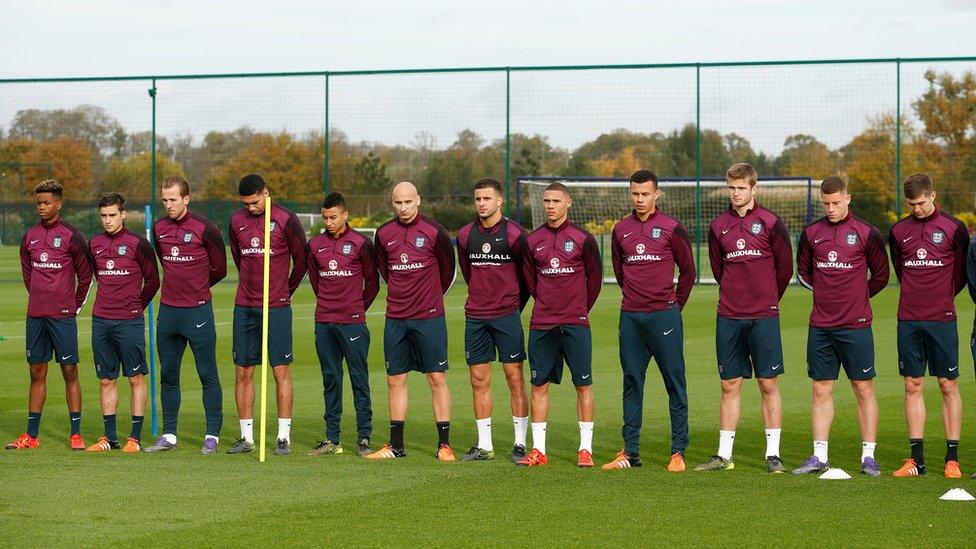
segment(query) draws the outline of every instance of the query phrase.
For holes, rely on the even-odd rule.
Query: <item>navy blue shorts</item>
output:
[[[775,377],[784,373],[783,356],[779,317],[768,317],[756,319],[734,319],[718,317],[716,328],[716,353],[720,378],[724,380],[739,378],[751,378],[754,372],[756,377],[761,378]]]
[[[959,374],[957,321],[953,320],[945,322],[935,321],[907,321],[899,320],[897,326],[897,343],[900,375],[907,377],[924,377],[927,368],[930,375],[939,378],[956,379]]]
[[[446,322],[443,316],[427,319],[386,319],[384,330],[384,352],[387,374],[391,376],[405,374],[411,371],[417,371],[425,374],[446,371],[448,367],[448,346]]]
[[[489,363],[496,359],[501,363],[517,363],[525,360],[524,334],[520,316],[518,312],[506,316],[490,319],[482,319],[466,318],[464,339],[465,345],[465,357],[468,365],[475,365]]]
[[[233,321],[233,340],[232,347],[234,365],[245,367],[260,365],[262,361],[261,351],[262,335],[262,308],[254,307],[235,306]],[[292,346],[292,312],[290,306],[269,309],[268,352],[270,366],[288,365],[294,361]]]
[[[859,328],[821,328],[810,326],[808,330],[807,355],[808,375],[812,380],[838,380],[840,367],[842,364],[849,380],[868,380],[876,377],[873,335],[871,327]]]
[[[41,318],[28,316],[26,320],[26,356],[28,364],[38,364],[51,362],[52,357],[61,365],[72,364],[78,364],[80,359],[79,355],[76,318]]]
[[[560,384],[562,376],[564,363],[568,364],[574,386],[586,386],[592,384],[592,337],[590,328],[585,326],[562,325],[546,330],[531,329],[529,337],[528,351],[531,374],[531,384],[538,386],[553,383]]]
[[[96,375],[98,379],[117,379],[120,372],[125,376],[148,375],[149,371],[146,362],[145,327],[144,317],[140,316],[134,319],[116,320],[93,317],[91,342],[95,363]]]

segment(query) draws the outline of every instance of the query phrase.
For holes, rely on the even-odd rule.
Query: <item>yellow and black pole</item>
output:
[[[262,313],[262,345],[261,350],[262,362],[261,367],[260,438],[259,461],[265,462],[265,453],[267,393],[267,373],[269,368],[268,341],[270,265],[270,257],[271,209],[272,209],[270,196],[265,199],[264,220],[264,247]]]

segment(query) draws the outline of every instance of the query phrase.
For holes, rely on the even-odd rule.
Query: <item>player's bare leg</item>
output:
[[[491,374],[490,363],[474,365],[469,367],[469,373],[473,396],[473,402],[474,412],[476,420],[480,420],[490,418],[492,414]]]
[[[722,395],[720,403],[720,430],[729,431],[735,431],[740,417],[740,395],[743,378],[742,377],[721,381]]]
[[[276,385],[276,400],[278,415],[278,431],[276,437],[276,455],[285,455],[290,454],[290,433],[293,403],[293,387],[289,365],[276,365],[272,369]]]
[[[947,451],[945,459],[945,466],[944,477],[953,479],[961,478],[962,474],[959,466],[958,455],[959,438],[961,433],[962,413],[962,402],[956,379],[938,378],[939,384],[943,396],[942,417],[946,439]]]
[[[862,437],[861,473],[871,477],[878,477],[881,473],[881,469],[874,457],[874,453],[877,441],[877,434],[879,418],[879,410],[875,393],[873,380],[851,380],[857,402],[857,415]]]
[[[76,364],[66,364],[61,366],[62,374],[65,384],[66,396],[67,404],[69,412],[81,412],[82,408],[82,398],[78,372],[78,368]]]
[[[407,374],[399,374],[397,375],[387,376],[389,395],[389,414],[391,421],[404,421],[407,414],[408,402],[407,379]]]
[[[243,420],[249,419],[253,419],[254,387],[253,382],[254,371],[258,366],[237,366],[235,380],[235,399],[239,417]]]
[[[592,456],[592,446],[594,406],[592,390],[591,384],[584,386],[576,386],[577,396],[577,412],[579,421],[580,439],[580,444],[578,452],[578,467],[594,467]]]
[[[115,415],[117,411],[118,397],[117,383],[115,379],[100,379],[99,382],[100,383],[99,392],[102,415]]]
[[[521,466],[531,466],[546,465],[548,461],[546,454],[546,435],[549,406],[549,382],[540,386],[532,385],[531,390],[531,425],[533,437],[533,450],[523,459],[515,464]]]
[[[147,387],[144,375],[137,375],[129,378],[131,392],[130,407],[132,416],[144,416],[147,402]]]
[[[48,363],[30,364],[30,379],[31,377],[29,392],[29,410],[34,411],[42,411],[46,400],[47,389],[46,386],[46,378],[48,367]]]
[[[833,396],[833,392],[835,384],[834,380],[813,380],[812,385],[812,433],[814,441],[828,441],[830,430],[835,413]]]
[[[450,417],[451,401],[449,389],[446,382],[446,376],[444,372],[433,372],[426,375],[432,394],[433,409],[435,420],[439,422],[450,421]]]
[[[762,397],[762,407],[765,429],[766,443],[765,460],[768,471],[772,473],[785,473],[786,469],[779,456],[780,452],[780,442],[782,418],[782,407],[781,396],[777,377],[756,378]]]
[[[517,363],[504,363],[503,368],[511,395],[511,412],[514,417],[527,417],[529,412],[528,407],[528,399],[525,387],[523,372],[523,362]]]
[[[923,390],[924,386],[924,378],[920,377],[904,377],[905,399],[905,413],[909,437],[911,439],[919,439],[923,438],[926,415]]]

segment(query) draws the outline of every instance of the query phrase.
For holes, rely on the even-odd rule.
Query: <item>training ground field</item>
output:
[[[214,301],[219,333],[218,358],[224,393],[224,425],[220,455],[201,456],[203,419],[199,385],[189,351],[182,370],[183,402],[177,451],[157,455],[71,452],[67,447],[68,422],[58,368],[51,369],[38,450],[0,452],[0,544],[7,546],[86,545],[150,545],[249,546],[292,545],[461,546],[564,545],[631,546],[967,546],[976,538],[976,503],[938,501],[939,496],[958,485],[976,494],[976,483],[967,479],[976,467],[976,387],[968,345],[973,306],[965,292],[959,297],[961,387],[966,408],[960,455],[965,479],[950,482],[940,476],[944,445],[936,380],[926,380],[928,477],[892,479],[890,473],[908,453],[895,344],[896,285],[874,299],[878,397],[881,413],[877,457],[885,472],[879,479],[862,478],[859,472],[860,442],[851,390],[842,375],[836,391],[836,417],[830,442],[830,462],[855,477],[846,482],[765,473],[763,461],[765,444],[755,381],[745,384],[741,423],[736,436],[734,472],[667,474],[669,442],[666,395],[654,365],[649,372],[642,443],[643,468],[608,472],[598,469],[621,448],[621,375],[618,362],[617,321],[620,293],[608,284],[593,310],[596,469],[575,468],[578,434],[572,385],[553,386],[548,435],[549,466],[525,470],[514,467],[507,456],[512,440],[507,391],[499,368],[494,375],[494,441],[498,459],[492,462],[440,463],[433,458],[436,441],[428,388],[421,375],[411,374],[405,460],[369,463],[354,456],[355,425],[348,381],[344,393],[343,456],[307,457],[304,453],[323,436],[321,379],[314,352],[312,292],[305,282],[294,303],[295,333],[293,455],[258,461],[257,452],[239,457],[222,453],[239,434],[233,391],[234,367],[230,359],[231,324],[236,272],[216,287]],[[714,359],[716,286],[698,286],[684,312],[691,435],[687,457],[689,468],[716,452],[719,385]],[[24,355],[25,295],[15,247],[2,247],[0,253],[0,355],[0,437],[5,442],[24,431],[28,378]],[[790,469],[810,455],[810,387],[805,365],[805,342],[811,294],[794,285],[782,302],[786,376],[781,377],[784,411],[782,458]],[[463,358],[463,285],[457,284],[447,296],[453,406],[451,441],[460,454],[476,441],[470,390]],[[382,358],[383,292],[368,317],[374,341],[370,356],[375,448],[388,439],[387,393]],[[92,296],[79,319],[84,403],[83,435],[90,444],[102,433],[97,388],[90,350]],[[128,433],[128,386],[120,382],[119,434]],[[268,438],[273,441],[276,427],[273,391],[269,399]]]

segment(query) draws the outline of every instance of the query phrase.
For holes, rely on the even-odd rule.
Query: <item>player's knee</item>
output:
[[[944,378],[939,378],[939,386],[941,391],[944,396],[952,396],[958,393],[958,387],[957,380]]]
[[[67,382],[78,382],[78,369],[76,365],[65,365],[61,368],[63,379]]]
[[[427,374],[427,379],[429,384],[432,389],[437,390],[442,389],[446,387],[446,377],[443,372],[438,372],[434,373]]]
[[[758,378],[758,384],[761,391],[763,395],[768,396],[778,394],[779,390],[777,378]]]
[[[99,379],[100,386],[104,388],[108,388],[114,386],[116,383],[116,379],[113,379],[105,378],[103,379]]]
[[[739,393],[741,388],[742,378],[736,378],[729,380],[722,380],[721,385],[722,391],[724,396],[737,396]]]
[[[914,395],[921,394],[923,389],[923,383],[924,379],[920,377],[917,378],[913,377],[904,377],[904,383],[905,391],[906,395]]]

